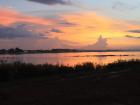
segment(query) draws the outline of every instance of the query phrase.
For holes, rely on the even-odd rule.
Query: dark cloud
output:
[[[116,1],[118,2],[114,2],[112,8],[112,9],[117,10],[133,10],[139,7],[139,5],[135,5],[124,2],[120,1]]]
[[[131,35],[126,35],[125,37],[129,38],[140,39],[140,37],[136,37]]]
[[[112,7],[112,9],[117,9],[123,6],[125,4],[121,2],[115,2]]]
[[[128,30],[128,32],[135,33],[140,33],[140,29],[136,30]]]
[[[6,39],[6,38],[10,39],[17,38],[43,38],[43,36],[45,36],[40,33],[35,33],[31,31],[33,30],[29,30],[25,28],[25,25],[18,26],[20,25],[16,26],[2,26],[1,24],[0,29],[0,38],[2,39]]]
[[[63,21],[59,22],[59,24],[66,27],[71,27],[79,25],[78,24],[65,21],[66,20],[61,20]]]
[[[58,4],[65,5],[71,5],[72,4],[71,0],[27,0],[30,1],[36,2],[49,5],[54,5]]]
[[[61,30],[53,28],[54,29],[49,30],[52,32],[59,33],[63,33]]]

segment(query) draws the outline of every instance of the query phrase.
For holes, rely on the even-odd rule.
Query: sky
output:
[[[140,7],[140,0],[0,0],[0,49],[5,48],[13,48],[17,47],[25,49],[46,49],[61,48],[84,49],[100,50],[107,49],[140,49],[140,13],[139,15]]]

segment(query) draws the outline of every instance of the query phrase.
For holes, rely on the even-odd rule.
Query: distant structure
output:
[[[100,36],[95,44],[88,45],[84,47],[84,49],[89,50],[106,50],[108,46],[107,39],[102,37],[102,35],[100,35]]]

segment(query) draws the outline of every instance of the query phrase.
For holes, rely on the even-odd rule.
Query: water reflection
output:
[[[58,64],[69,65],[73,65],[86,62],[92,62],[98,64],[106,64],[111,63],[118,60],[125,60],[136,59],[140,59],[140,52],[82,52],[78,53],[55,53],[39,54],[30,54],[14,55],[0,55],[0,60],[7,60],[9,62],[13,62],[18,61],[27,63],[40,64],[48,63],[51,64]]]

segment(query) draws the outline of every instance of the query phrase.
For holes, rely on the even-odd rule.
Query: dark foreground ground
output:
[[[139,72],[140,65],[137,64],[137,68],[136,65],[131,65],[131,67],[124,68],[118,67],[123,70],[119,70],[119,72],[114,71],[100,74],[96,75],[96,76],[91,74],[78,76],[73,78],[68,78],[64,77],[57,79],[52,80],[48,80],[48,78],[44,76],[43,77],[33,78],[19,79],[12,81],[1,82],[0,85],[0,105],[140,105],[140,70]]]

